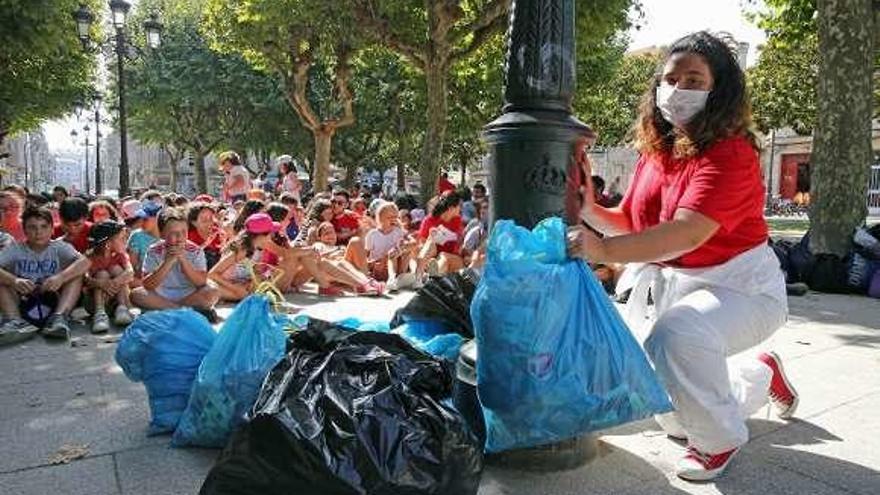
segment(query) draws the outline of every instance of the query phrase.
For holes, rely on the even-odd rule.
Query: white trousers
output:
[[[749,295],[722,287],[704,287],[687,294],[667,307],[651,327],[643,345],[669,395],[676,411],[658,418],[658,422],[672,434],[688,437],[689,444],[706,453],[720,453],[748,442],[748,430],[744,420],[765,405],[772,372],[769,367],[757,360],[753,351],[728,359],[736,354],[749,350],[764,341],[785,323],[787,312],[785,302],[765,294]]]

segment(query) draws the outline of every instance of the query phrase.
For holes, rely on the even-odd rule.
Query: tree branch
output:
[[[313,132],[320,127],[320,120],[308,100],[306,93],[309,81],[308,73],[313,61],[313,54],[315,46],[314,40],[302,38],[291,32],[288,47],[288,53],[293,64],[292,85],[286,84],[287,88],[286,95],[291,104],[306,128]]]
[[[510,5],[510,0],[496,0],[489,4],[479,17],[472,22],[465,26],[456,39],[456,43],[464,42],[468,34],[472,34],[470,41],[465,43],[465,45],[453,51],[449,61],[453,62],[468,57],[493,36],[506,29]]]
[[[351,47],[341,44],[336,48],[337,63],[335,73],[334,82],[338,101],[343,107],[343,117],[334,123],[336,129],[349,126],[355,124],[355,117],[353,107],[354,98],[349,86],[349,82],[352,75],[350,60],[353,54]]]
[[[354,7],[355,14],[359,22],[370,31],[375,38],[387,47],[408,59],[413,65],[419,69],[424,70],[426,63],[426,58],[424,52],[425,48],[410,44],[404,41],[392,31],[389,20],[385,16],[381,16],[378,12],[372,0],[354,0]]]

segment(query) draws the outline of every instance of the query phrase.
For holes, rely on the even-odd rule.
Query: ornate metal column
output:
[[[512,219],[519,225],[531,228],[542,219],[552,216],[560,216],[570,223],[575,223],[579,213],[578,184],[582,178],[574,156],[596,137],[591,129],[571,114],[571,103],[576,84],[575,57],[575,0],[514,0],[511,12],[506,66],[505,101],[502,115],[485,127],[483,136],[489,146],[491,224],[498,219]],[[492,455],[487,461],[497,465],[532,471],[553,471],[573,468],[581,465],[598,455],[598,444],[595,436],[587,435],[562,442],[530,449],[515,450]]]
[[[580,179],[574,159],[576,148],[596,138],[591,129],[571,114],[571,103],[576,84],[575,59],[575,2],[571,0],[514,0],[511,11],[506,67],[505,102],[502,115],[485,127],[483,136],[489,146],[492,223],[497,219],[513,219],[519,225],[531,227],[548,216],[560,216],[572,222],[578,215],[576,189],[567,185],[569,177]]]

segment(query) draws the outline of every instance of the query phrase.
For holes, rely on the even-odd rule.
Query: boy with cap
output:
[[[178,208],[164,208],[158,217],[158,225],[163,239],[149,247],[143,261],[143,285],[133,290],[131,296],[133,303],[144,309],[173,309],[183,307],[189,307],[204,314],[213,322],[218,320],[214,307],[219,298],[220,294],[216,286],[208,282],[205,254],[201,248],[187,239],[187,220],[182,210]]]
[[[121,327],[126,326],[134,320],[130,310],[130,283],[135,275],[125,246],[125,226],[112,220],[93,224],[89,236],[89,249],[88,254],[91,265],[89,272],[85,278],[85,284],[89,291],[91,298],[90,302],[94,305],[92,333],[104,333],[110,329],[110,321],[106,307],[108,303],[116,303],[114,323]]]
[[[142,201],[140,209],[136,210],[130,218],[135,218],[140,220],[141,224],[140,228],[132,231],[128,240],[127,249],[129,257],[135,272],[133,287],[139,286],[143,275],[141,270],[148,248],[152,245],[160,240],[160,230],[158,226],[157,217],[162,209],[162,206],[152,201]]]
[[[52,240],[53,228],[52,214],[46,207],[28,209],[21,215],[27,241],[21,243],[15,242],[0,251],[0,305],[3,315],[0,331],[0,343],[6,344],[27,339],[42,326],[46,337],[68,339],[70,331],[67,316],[81,295],[82,277],[89,269],[89,261],[71,245],[60,239]]]

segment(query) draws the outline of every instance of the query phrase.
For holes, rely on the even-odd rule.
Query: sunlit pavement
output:
[[[753,440],[736,457],[728,474],[714,483],[694,485],[677,480],[671,470],[685,447],[668,440],[651,420],[603,432],[600,458],[580,469],[563,473],[533,474],[488,468],[484,476],[480,495],[657,494],[687,493],[760,494],[877,494],[880,486],[880,351],[880,299],[813,294],[790,299],[791,319],[768,344],[785,359],[787,371],[803,397],[795,421],[780,422],[765,408],[749,422]],[[149,409],[143,385],[128,381],[112,359],[117,344],[92,336],[80,325],[74,330],[75,346],[45,342],[41,337],[0,351],[0,493],[13,495],[36,494],[195,494],[219,451],[169,448],[169,436],[146,437]],[[410,297],[409,293],[389,298],[342,298],[331,300],[300,294],[290,298],[292,304],[309,308],[303,312],[329,320],[355,315],[365,320],[385,320]],[[84,457],[58,466],[49,461],[65,445],[86,449]]]

